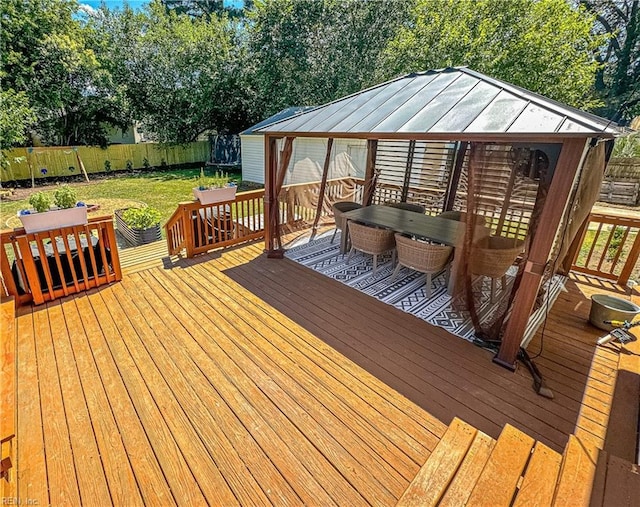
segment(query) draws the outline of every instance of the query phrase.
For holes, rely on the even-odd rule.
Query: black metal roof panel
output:
[[[373,133],[382,137],[386,134],[426,134],[430,133],[463,135],[528,134],[561,136],[568,133],[578,133],[590,136],[611,137],[622,133],[626,130],[608,120],[560,103],[506,82],[492,78],[464,67],[459,67],[409,74],[302,113],[292,118],[282,120],[257,129],[260,133],[317,134],[325,133],[329,136],[345,135],[354,136]]]
[[[243,135],[256,134],[262,135],[262,132],[256,132],[256,130],[271,124],[285,119],[290,118],[303,112],[310,110],[315,108],[312,106],[298,106],[296,107],[291,107],[287,108],[256,124],[239,133]]]

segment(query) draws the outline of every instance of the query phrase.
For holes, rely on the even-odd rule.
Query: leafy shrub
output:
[[[158,224],[161,218],[161,214],[157,209],[149,207],[144,207],[142,208],[130,208],[124,211],[122,217],[125,223],[132,229],[146,229]]]
[[[143,166],[145,170],[148,170],[150,167],[150,165],[149,161],[147,157],[144,157],[143,162]]]
[[[111,162],[109,160],[105,160],[104,162],[104,166],[105,172],[110,172],[112,168],[111,167]]]
[[[77,195],[75,190],[67,185],[63,185],[55,190],[54,195],[54,202],[57,207],[65,209],[66,208],[71,208],[76,206],[77,199]]]
[[[46,193],[41,191],[33,194],[29,197],[29,202],[32,207],[38,212],[44,212],[49,210],[51,206],[51,197]]]
[[[126,162],[126,167],[127,171],[132,171],[133,169],[133,163],[129,158]]]

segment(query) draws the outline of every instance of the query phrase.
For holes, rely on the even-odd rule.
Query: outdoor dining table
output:
[[[383,205],[371,205],[347,212],[343,214],[346,219],[384,228],[423,239],[431,240],[454,247],[458,244],[464,233],[464,223],[454,220],[447,219]],[[347,250],[348,238],[348,226],[346,231],[341,237],[340,251],[344,254]]]
[[[346,254],[349,239],[348,226],[348,221],[355,221],[369,225],[385,228],[400,233],[427,240],[431,240],[436,242],[455,247],[460,246],[465,230],[465,223],[454,220],[422,214],[412,211],[381,205],[371,205],[344,213],[343,217],[347,219],[347,230],[342,233],[341,237],[340,252]],[[454,252],[454,262],[452,268],[452,274],[448,290],[449,294],[453,293],[458,266],[459,256],[457,260]]]

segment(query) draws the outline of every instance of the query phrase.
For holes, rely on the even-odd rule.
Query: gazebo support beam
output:
[[[416,142],[415,140],[410,140],[408,148],[406,164],[402,190],[401,195],[401,202],[406,202],[407,200],[410,182],[411,173],[412,169],[414,156],[415,152]]]
[[[273,195],[276,185],[277,149],[277,138],[265,134],[264,141],[265,167],[265,182],[264,209],[263,213],[265,232],[265,251],[268,256],[272,256],[275,250],[274,243],[274,239],[275,233],[274,229],[277,225],[272,220],[272,207],[278,205],[277,200],[277,195]]]
[[[334,140],[333,138],[328,138],[327,150],[326,151],[321,182],[319,191],[317,207],[312,229],[311,240],[315,237],[318,228],[319,222],[322,212],[324,202],[329,169],[331,157],[331,153]]]
[[[465,156],[469,143],[465,141],[458,142],[453,164],[453,171],[451,172],[447,189],[447,193],[442,211],[448,211],[453,210],[456,196]]]
[[[515,371],[516,362],[521,343],[537,296],[548,259],[567,204],[569,200],[572,188],[581,163],[586,152],[588,139],[578,138],[565,139],[539,222],[544,227],[539,227],[531,246],[519,289],[516,294],[511,315],[508,321],[498,354],[494,357],[493,362]]]
[[[377,153],[378,141],[377,139],[369,139],[367,142],[367,154],[365,172],[365,177],[363,199],[362,204],[366,206],[371,205],[375,189],[376,184],[375,171],[375,166]]]

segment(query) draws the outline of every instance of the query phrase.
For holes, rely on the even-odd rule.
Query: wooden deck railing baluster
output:
[[[572,265],[571,270],[607,279],[615,280],[620,285],[626,285],[637,265],[640,254],[640,219],[606,214],[592,213],[589,218],[589,223],[583,232],[581,246],[576,252]]]
[[[88,224],[28,234],[22,228],[0,233],[0,253],[3,279],[8,295],[14,296],[18,305],[31,302],[38,304],[94,287],[118,281],[122,278],[112,217],[99,217],[90,219]]]

